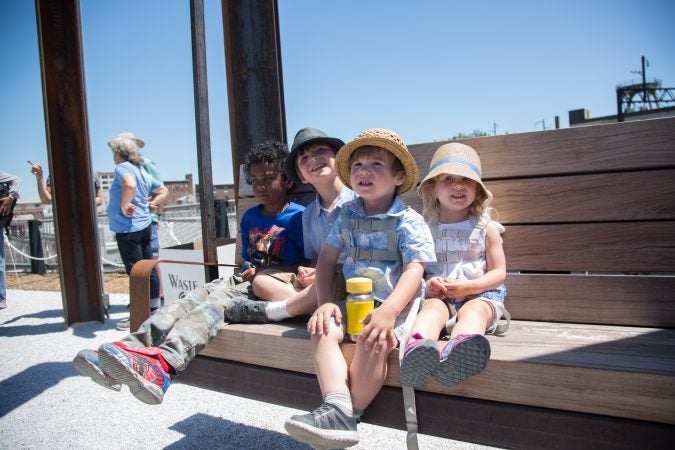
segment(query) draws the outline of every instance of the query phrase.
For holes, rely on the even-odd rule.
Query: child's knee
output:
[[[341,326],[336,324],[333,317],[333,319],[329,321],[328,331],[327,333],[323,333],[311,335],[311,341],[316,345],[323,342],[334,342],[339,345],[344,339],[344,331]]]

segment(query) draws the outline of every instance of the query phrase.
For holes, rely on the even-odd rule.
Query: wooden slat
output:
[[[659,119],[592,126],[461,140],[457,140],[471,146],[480,154],[483,170],[483,179],[488,180],[496,178],[552,175],[675,167],[675,118]],[[421,177],[428,173],[429,164],[436,149],[446,142],[436,142],[408,146],[417,161]]]
[[[496,219],[504,224],[515,223],[562,223],[599,221],[656,220],[675,219],[675,169],[603,174],[503,180],[487,182],[486,186],[494,195],[493,206],[497,213]],[[415,190],[403,195],[404,201],[417,212],[422,212],[422,203]]]
[[[637,222],[594,224],[539,225],[525,226],[509,226],[503,236],[508,270],[515,271],[629,272],[675,272],[675,222]]]
[[[616,325],[675,328],[675,276],[571,275],[508,274],[506,284],[508,289],[506,306],[514,319]]]
[[[675,170],[664,170],[562,177],[540,178],[497,181],[486,184],[496,198],[492,205],[498,213],[498,220],[503,223],[543,223],[597,221],[656,220],[675,219]]]
[[[645,328],[568,324],[545,324],[537,322],[513,322],[507,337],[489,337],[492,347],[491,361],[484,372],[452,388],[442,386],[432,380],[423,391],[478,398],[503,402],[675,424],[675,385],[672,381],[675,374],[675,331]],[[226,326],[201,355],[310,374],[314,373],[311,345],[303,325],[239,325]],[[389,370],[386,385],[397,386],[398,368],[397,355],[395,351],[389,357]],[[353,356],[354,344],[343,344],[343,352],[349,362]]]

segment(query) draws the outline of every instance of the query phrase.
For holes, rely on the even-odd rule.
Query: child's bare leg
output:
[[[411,332],[411,336],[417,332],[426,339],[438,340],[441,332],[449,318],[449,311],[447,306],[443,300],[432,298],[428,298],[425,302],[413,325]]]
[[[308,414],[293,416],[285,422],[285,428],[292,437],[315,448],[342,448],[356,445],[359,441],[357,429],[357,421],[353,414],[352,403],[347,384],[347,365],[339,346],[344,336],[342,331],[336,324],[331,324],[327,335],[315,335],[311,337],[314,347],[314,360],[316,372],[323,396],[323,403],[317,408]]]
[[[477,334],[484,335],[487,327],[492,321],[494,313],[492,307],[485,301],[478,299],[468,300],[458,311],[457,322],[453,328],[450,337],[454,338],[459,335]]]
[[[364,410],[370,404],[382,387],[387,375],[387,362],[389,354],[394,348],[387,345],[377,354],[372,351],[365,350],[365,343],[357,342],[356,351],[349,369],[349,385],[352,397],[352,403],[355,409]]]
[[[317,299],[314,284],[313,284],[296,293],[289,298],[286,305],[286,309],[289,315],[294,316],[312,314],[317,306]]]
[[[490,355],[490,346],[488,341],[484,336],[487,327],[492,321],[494,313],[489,303],[479,299],[473,299],[464,304],[458,311],[457,322],[452,330],[450,340],[441,352],[441,360],[434,375],[437,381],[442,384],[451,387],[483,371],[487,365]]]
[[[323,396],[330,393],[341,393],[349,395],[348,378],[348,369],[347,364],[340,348],[344,335],[341,329],[336,324],[331,324],[328,334],[319,336],[315,335],[311,337],[314,349],[314,362],[317,378],[319,382],[321,391]]]
[[[450,315],[449,309],[444,301],[436,298],[431,298],[426,300],[413,325],[408,343],[402,343],[405,347],[405,352],[401,364],[399,374],[399,382],[403,385],[411,386],[415,388],[426,387],[429,376],[437,371],[440,360],[440,354],[436,343]]]
[[[260,299],[272,301],[278,301],[285,300],[297,293],[297,292],[293,286],[269,275],[262,274],[255,277],[252,283],[252,288],[254,295]]]

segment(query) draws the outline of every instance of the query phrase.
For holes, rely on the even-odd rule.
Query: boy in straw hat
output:
[[[358,443],[357,420],[381,388],[386,377],[388,355],[406,335],[406,317],[415,314],[424,289],[423,276],[425,264],[435,259],[431,234],[421,215],[406,206],[398,196],[414,187],[418,179],[418,169],[404,142],[395,132],[384,129],[371,129],[362,133],[338,152],[336,160],[338,175],[344,184],[353,189],[360,197],[345,204],[323,246],[317,262],[316,287],[319,307],[310,318],[308,327],[314,350],[314,362],[324,402],[310,414],[293,416],[284,423],[288,433],[297,440],[319,448],[347,447]],[[349,368],[339,347],[344,335],[344,316],[331,291],[332,275],[341,252],[345,255],[343,273],[345,278],[366,277],[372,280],[374,299],[379,306],[366,317],[363,329],[358,337],[353,360]]]
[[[305,258],[310,259],[310,267],[300,266],[297,271],[297,282],[292,284],[285,283],[272,276],[258,276],[253,287],[254,294],[264,301],[258,301],[240,298],[230,310],[230,320],[240,323],[278,321],[295,316],[312,313],[316,307],[316,297],[314,283],[316,262],[323,243],[335,220],[339,215],[343,204],[356,198],[354,192],[344,185],[338,176],[335,167],[335,159],[337,151],[345,144],[342,140],[329,136],[323,131],[312,128],[303,128],[297,132],[289,154],[284,163],[284,172],[289,180],[297,184],[310,184],[317,192],[315,199],[302,211],[302,223]],[[344,279],[337,277],[335,286],[344,292]]]
[[[471,147],[460,143],[450,143],[441,146],[433,156],[429,172],[418,189],[435,243],[437,262],[428,265],[426,286],[427,298],[414,324],[402,358],[399,380],[401,384],[414,387],[425,387],[429,374],[443,385],[452,386],[482,371],[487,364],[490,354],[490,346],[483,334],[495,331],[502,315],[509,316],[504,309],[506,266],[501,234],[504,230],[503,226],[490,218],[492,194],[487,190],[481,179],[481,165],[479,157]],[[452,327],[449,341],[440,353],[437,346],[438,338],[456,309],[456,324]]]

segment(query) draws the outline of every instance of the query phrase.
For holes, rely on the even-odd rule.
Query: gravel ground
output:
[[[34,274],[25,272],[15,272],[9,271],[7,274],[7,289],[43,291],[61,291],[59,273],[55,271],[50,271],[43,275]],[[108,272],[104,274],[104,282],[105,292],[110,293],[128,294],[129,290],[129,276],[124,272]]]
[[[60,292],[16,290],[11,288],[8,292],[8,308],[0,311],[0,449],[166,449],[266,448],[273,449],[300,449],[309,447],[298,444],[285,433],[283,425],[286,418],[301,411],[198,388],[176,382],[170,388],[162,404],[155,406],[145,405],[134,398],[125,387],[121,392],[110,391],[77,374],[70,362],[80,348],[96,348],[102,343],[119,339],[124,334],[114,328],[116,322],[127,315],[128,295],[111,294],[111,319],[103,323],[96,322],[80,323],[65,330]],[[368,424],[360,424],[361,443],[354,449],[405,449],[405,432]],[[483,449],[487,447],[428,436],[419,435],[420,449]]]

